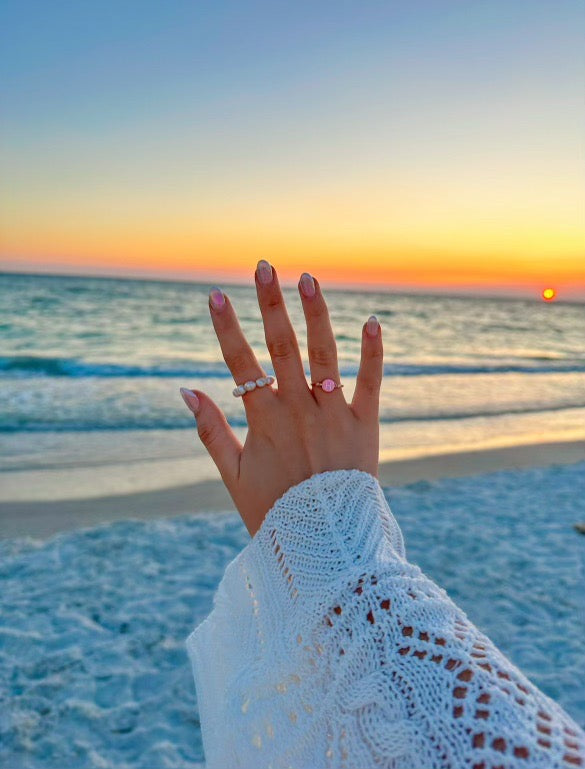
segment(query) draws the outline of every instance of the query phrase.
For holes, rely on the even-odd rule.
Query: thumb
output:
[[[225,484],[231,494],[239,475],[239,466],[242,447],[220,408],[204,393],[183,388],[179,388],[183,399],[196,418],[198,435],[217,467]]]

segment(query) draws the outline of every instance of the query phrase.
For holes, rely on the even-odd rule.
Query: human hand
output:
[[[198,434],[215,464],[249,532],[253,536],[260,527],[268,510],[287,489],[319,472],[343,469],[360,469],[377,477],[379,446],[379,393],[383,370],[383,350],[380,324],[372,315],[362,328],[361,361],[352,403],[348,405],[340,387],[328,392],[307,383],[297,340],[284,303],[276,272],[267,261],[260,260],[255,275],[256,289],[264,326],[266,342],[278,384],[277,391],[267,385],[242,395],[249,430],[242,447],[220,409],[205,393],[181,388],[181,394],[197,420]],[[298,283],[306,321],[311,382],[321,382],[328,378],[340,383],[336,345],[326,304],[317,281],[305,272]],[[229,298],[217,288],[210,292],[209,304],[212,321],[225,361],[237,384],[266,376],[243,334]]]

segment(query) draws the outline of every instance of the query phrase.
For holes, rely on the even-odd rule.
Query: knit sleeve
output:
[[[272,507],[254,538],[228,566],[216,594],[212,611],[186,641],[195,676],[207,769],[268,769],[375,768],[476,769],[551,769],[585,766],[585,734],[558,705],[542,693],[481,633],[439,587],[406,559],[402,536],[376,478],[362,471],[322,472],[289,489]]]

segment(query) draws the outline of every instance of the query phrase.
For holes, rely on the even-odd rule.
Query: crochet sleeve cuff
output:
[[[402,536],[376,478],[362,471],[322,472],[289,489],[271,508],[253,539],[227,567],[214,599],[214,609],[186,640],[195,677],[207,769],[281,767],[303,768],[396,766],[455,767],[585,767],[585,735],[563,710],[533,686],[469,621],[442,590],[406,560]]]

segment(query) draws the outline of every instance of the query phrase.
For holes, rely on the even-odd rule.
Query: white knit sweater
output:
[[[322,472],[289,489],[272,507],[254,538],[227,567],[210,614],[186,640],[194,671],[207,769],[318,769],[335,766],[350,769],[530,769],[585,766],[585,734],[560,707],[536,688],[467,618],[446,593],[406,560],[402,535],[376,479],[363,471]]]

